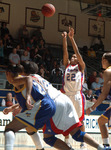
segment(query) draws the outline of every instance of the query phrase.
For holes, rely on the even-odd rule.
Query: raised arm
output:
[[[89,115],[92,111],[96,109],[96,107],[100,105],[101,104],[103,100],[105,100],[107,96],[109,93],[111,86],[111,74],[107,71],[105,71],[104,74],[104,82],[102,92],[96,101],[93,105],[94,106],[92,106],[86,110],[86,114]]]
[[[85,67],[85,64],[80,53],[78,49],[78,47],[74,39],[74,29],[70,27],[69,26],[69,31],[68,35],[70,40],[71,41],[74,52],[76,55],[80,65],[81,71],[84,71]]]
[[[67,42],[67,32],[63,32],[62,34],[63,40],[63,64],[66,68],[68,64],[69,55],[68,55]]]

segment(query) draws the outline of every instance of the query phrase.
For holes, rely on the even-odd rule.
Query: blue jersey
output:
[[[16,114],[16,119],[17,119],[21,122],[28,126],[31,126],[35,131],[35,129],[37,130],[43,127],[49,120],[54,115],[56,111],[56,107],[53,99],[51,99],[49,95],[47,93],[43,86],[37,81],[33,80],[33,82],[31,94],[31,101],[34,106],[31,110],[27,110],[26,103],[26,88],[25,84],[24,87],[17,91],[15,87],[15,92],[18,102],[22,108],[22,112],[17,115]]]
[[[46,91],[43,86],[44,85],[41,85],[38,81],[37,83],[34,79],[33,82],[31,94],[31,103],[33,104],[39,100],[41,100],[45,97],[49,97]],[[22,108],[22,112],[26,110],[27,110],[26,103],[26,87],[24,84],[24,87],[19,90],[16,90],[16,88],[14,89],[16,97],[18,101],[18,102]]]

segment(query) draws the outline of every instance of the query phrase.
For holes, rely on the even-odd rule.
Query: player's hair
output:
[[[104,53],[103,56],[104,59],[107,59],[108,63],[111,64],[111,52],[106,52],[108,53]]]
[[[38,71],[38,65],[35,63],[31,61],[25,61],[20,64],[24,67],[24,73],[29,75],[30,74],[36,74]]]
[[[8,65],[8,67],[6,69],[7,72],[12,72],[14,76],[18,76],[19,73],[23,72],[23,66],[19,64],[14,65],[12,64]]]

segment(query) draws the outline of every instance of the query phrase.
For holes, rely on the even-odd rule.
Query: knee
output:
[[[14,133],[16,132],[14,130],[9,128],[5,128],[4,133],[5,134],[7,132],[12,131]]]
[[[82,130],[78,130],[72,137],[73,139],[80,142],[84,142],[84,135],[87,133],[80,131]]]
[[[45,143],[51,146],[55,146],[54,145],[57,139],[53,134],[53,136],[46,138],[42,139],[46,142]]]

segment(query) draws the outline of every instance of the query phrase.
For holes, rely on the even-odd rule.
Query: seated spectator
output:
[[[87,92],[87,94],[85,94],[86,100],[88,100],[92,102],[95,102],[96,100],[95,95],[94,97],[93,92],[90,88]]]
[[[42,63],[43,59],[42,61],[42,57],[39,53],[38,47],[34,48],[34,49],[30,51],[30,54],[31,60],[38,64],[38,65]]]
[[[104,82],[103,76],[103,73],[101,72],[99,72],[99,82],[101,85],[102,87]]]
[[[27,42],[26,47],[27,50],[30,51],[33,49],[34,49],[34,39],[33,38],[29,38],[31,39]]]
[[[2,39],[0,39],[0,64],[3,65],[4,65],[4,47]]]
[[[58,62],[55,67],[51,72],[51,76],[52,75],[56,74],[56,69],[60,70],[59,71],[59,73],[62,77],[64,73],[64,71],[60,68],[60,64]]]
[[[12,64],[20,64],[20,58],[18,54],[17,55],[17,51],[16,48],[13,48],[13,52],[9,55],[9,62]]]
[[[88,88],[92,88],[91,87],[92,82],[95,82],[95,79],[97,75],[97,73],[98,72],[94,71],[92,73],[88,78],[87,85],[88,83]]]
[[[43,55],[43,59],[46,64],[48,71],[51,71],[51,66],[53,59],[53,57],[49,49],[46,49]]]
[[[15,100],[12,96],[12,93],[8,92],[10,93],[7,93],[6,99],[3,99],[1,103],[1,106],[6,107],[13,106],[11,105],[15,104]]]
[[[60,71],[57,67],[55,70],[55,73],[51,75],[50,80],[51,83],[62,84],[62,76]]]
[[[24,38],[25,43],[27,43],[29,39],[29,32],[27,28],[26,29],[26,25],[23,25],[22,29],[20,29],[19,34],[19,38],[21,42],[22,38]]]
[[[1,37],[3,38],[5,34],[8,34],[9,36],[9,29],[7,27],[7,23],[6,22],[2,22],[1,25]]]
[[[30,59],[30,55],[28,51],[26,50],[24,50],[23,55],[21,57],[21,62],[25,61],[29,61]]]
[[[17,52],[17,54],[19,54],[20,58],[22,54],[23,56],[24,49],[21,48],[20,44],[17,44],[16,48]]]
[[[46,68],[44,65],[45,64],[40,64],[39,69],[39,75],[48,80],[49,82],[50,77],[50,73]]]
[[[99,95],[99,94],[101,91],[101,84],[99,82],[99,77],[96,77],[94,83],[93,81],[91,85],[91,89],[92,89],[94,94]]]
[[[39,46],[39,52],[42,57],[43,57],[43,55],[46,49],[45,44],[45,43],[44,39],[40,39],[38,46]]]
[[[88,86],[87,81],[86,79],[83,84],[83,86],[82,90],[84,94],[87,94],[88,90]]]
[[[93,49],[92,46],[88,51],[88,56],[92,58],[96,58],[96,53]]]
[[[37,27],[36,30],[33,31],[32,36],[36,36],[39,40],[41,36],[42,38],[42,34],[41,29],[40,27]]]

